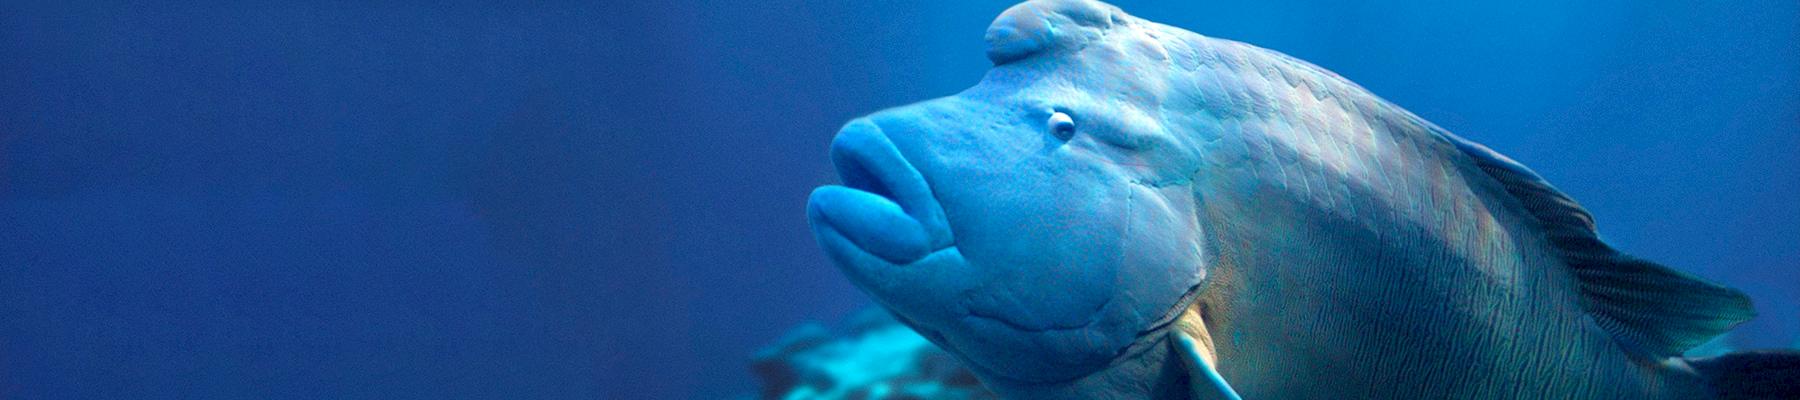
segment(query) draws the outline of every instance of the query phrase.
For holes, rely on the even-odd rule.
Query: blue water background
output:
[[[977,81],[986,67],[980,35],[1005,2],[768,0],[553,3],[521,5],[338,2],[184,5],[0,4],[0,398],[440,398],[655,399],[722,398],[754,389],[745,358],[802,320],[837,320],[870,303],[823,259],[805,225],[803,203],[810,188],[834,181],[824,150],[838,125],[862,113],[955,92]],[[1594,212],[1607,239],[1625,250],[1743,289],[1756,298],[1762,315],[1731,338],[1739,348],[1792,344],[1800,331],[1800,3],[1789,0],[1408,1],[1139,1],[1118,2],[1138,16],[1286,52],[1334,70],[1432,121],[1531,165]]]

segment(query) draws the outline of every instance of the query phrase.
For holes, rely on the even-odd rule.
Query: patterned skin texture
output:
[[[1436,128],[1323,70],[1251,46],[1208,40],[1218,62],[1202,62],[1196,74],[1217,79],[1225,93],[1245,92],[1257,95],[1215,97],[1219,131],[1225,139],[1206,150],[1219,163],[1208,166],[1201,191],[1210,234],[1235,279],[1210,286],[1202,306],[1220,311],[1214,319],[1221,373],[1247,398],[1656,398],[1680,371],[1631,358],[1580,309],[1577,283],[1518,204],[1451,145]],[[1309,377],[1297,386],[1294,377]]]
[[[916,329],[963,360],[996,392],[1014,398],[1173,398],[1165,333],[1180,311],[1197,307],[1210,334],[1218,372],[1246,399],[1358,398],[1704,398],[1702,383],[1678,362],[1632,357],[1583,310],[1576,279],[1551,247],[1534,218],[1451,141],[1453,136],[1330,72],[1268,50],[1141,20],[1100,2],[1063,0],[1026,2],[1004,13],[987,34],[995,66],[979,84],[957,95],[876,113],[847,125],[832,149],[847,185],[815,191],[809,210],[822,244],[852,280]],[[1049,124],[1059,113],[1075,124],[1071,132]]]

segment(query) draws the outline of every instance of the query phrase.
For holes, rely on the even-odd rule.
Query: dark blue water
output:
[[[986,69],[981,32],[1005,2],[886,1],[833,3],[776,0],[731,3],[695,1],[517,6],[365,4],[154,6],[0,5],[0,398],[719,398],[753,389],[744,359],[804,319],[836,320],[869,303],[822,258],[805,226],[803,202],[810,188],[832,180],[824,149],[837,125],[864,112],[958,91]],[[1717,2],[1615,0],[1442,3],[1440,1],[1121,1],[1141,17],[1280,50],[1331,69],[1465,137],[1483,142],[1535,168],[1594,211],[1607,238],[1620,248],[1743,289],[1755,297],[1763,315],[1731,336],[1736,347],[1784,346],[1800,335],[1800,64],[1800,3],[1784,0]]]

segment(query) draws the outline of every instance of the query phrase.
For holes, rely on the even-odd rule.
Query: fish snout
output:
[[[809,200],[809,216],[816,233],[841,235],[856,249],[834,249],[827,243],[828,251],[860,250],[895,265],[910,264],[952,244],[944,212],[921,173],[911,164],[877,124],[865,118],[852,121],[840,130],[831,144],[831,158],[843,185],[824,186],[815,190]]]
[[[808,216],[816,238],[836,266],[856,285],[907,322],[942,327],[955,317],[955,295],[971,284],[967,263],[954,246],[945,213],[918,169],[908,162],[880,126],[865,118],[847,124],[832,141],[831,158],[843,183],[814,189],[809,199]],[[932,329],[915,324],[915,329]]]

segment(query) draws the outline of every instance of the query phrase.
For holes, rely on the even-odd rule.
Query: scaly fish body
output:
[[[821,244],[853,281],[923,335],[954,354],[998,393],[1012,398],[1542,398],[1609,399],[1707,398],[1717,393],[1710,363],[1697,370],[1678,354],[1752,316],[1743,294],[1618,252],[1598,239],[1588,213],[1524,166],[1430,124],[1330,72],[1268,50],[1145,21],[1093,1],[1052,0],[1023,3],[1002,14],[988,31],[989,57],[996,65],[978,85],[956,95],[876,113],[846,125],[832,145],[833,158],[846,184],[816,190],[808,208]]]

